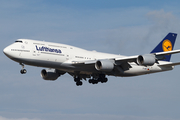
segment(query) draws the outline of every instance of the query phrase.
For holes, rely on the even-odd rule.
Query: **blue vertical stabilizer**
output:
[[[175,41],[176,40],[177,34],[175,33],[169,33],[157,46],[153,49],[151,53],[164,52],[173,50]],[[164,61],[170,61],[171,55],[165,55],[164,57],[166,58],[162,60]]]

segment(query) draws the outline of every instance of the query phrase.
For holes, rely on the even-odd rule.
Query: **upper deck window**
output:
[[[18,43],[16,42],[24,43],[22,41],[17,40],[17,41],[14,42]]]

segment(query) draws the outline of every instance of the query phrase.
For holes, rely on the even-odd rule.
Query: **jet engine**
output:
[[[99,71],[103,71],[108,72],[112,71],[114,67],[114,63],[112,61],[108,60],[98,60],[95,64],[95,68]]]
[[[149,54],[145,54],[147,55],[139,55],[137,59],[137,63],[140,65],[149,66],[155,65],[154,64],[156,61],[155,55]]]
[[[49,70],[43,69],[41,72],[41,77],[45,80],[50,80],[54,81],[61,75],[63,74],[60,73],[56,71],[58,70],[52,69],[47,69]]]

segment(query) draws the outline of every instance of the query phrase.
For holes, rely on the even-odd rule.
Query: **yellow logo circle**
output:
[[[170,40],[167,39],[163,41],[162,46],[164,52],[167,51],[171,51],[172,49],[172,44]]]

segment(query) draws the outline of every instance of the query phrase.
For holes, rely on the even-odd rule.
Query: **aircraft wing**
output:
[[[157,60],[162,60],[163,59],[165,55],[176,54],[176,53],[180,53],[180,48],[179,50],[175,50],[163,52],[152,53],[150,54],[154,54]],[[139,55],[137,55],[135,56],[124,57],[118,58],[113,59],[117,62],[136,62],[137,59]]]
[[[138,55],[134,56],[125,57],[115,58],[108,58],[108,60],[115,60],[115,62],[123,62],[121,63],[126,62],[136,62],[136,60],[138,56]],[[90,60],[86,61],[73,61],[71,62],[75,65],[79,64],[77,65],[84,64],[94,64],[98,61],[96,60]]]
[[[176,62],[178,63],[167,63],[157,65],[159,66],[168,66],[166,67],[173,66],[180,65],[180,62]]]
[[[156,56],[163,55],[167,55],[171,54],[180,53],[180,49],[178,50],[174,50],[170,51],[162,52],[155,53]]]
[[[74,60],[76,61],[72,61],[72,64],[76,65],[77,64],[81,65],[82,64],[95,64],[96,62],[96,60],[92,60],[84,61],[78,61]]]
[[[134,56],[130,56],[126,57],[117,58],[113,59],[117,62],[136,62],[136,60],[138,56],[138,55]]]
[[[117,63],[122,63],[127,62],[125,63],[130,62],[137,62],[137,59],[139,55],[134,55],[136,56],[126,56],[115,58],[108,58],[108,60],[114,60],[116,64]],[[180,48],[179,50],[175,50],[163,52],[152,53],[149,55],[155,55],[156,59],[159,60],[163,60],[164,56],[167,55],[171,54],[180,53]],[[86,61],[73,61],[71,62],[75,65],[86,64],[94,64],[98,61],[96,60],[90,60]],[[179,65],[179,63],[169,63],[170,66]]]

